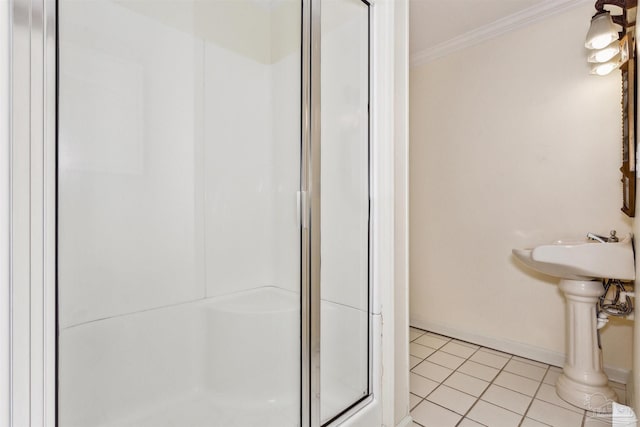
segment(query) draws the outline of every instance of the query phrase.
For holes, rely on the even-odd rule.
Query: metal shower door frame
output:
[[[7,132],[0,137],[3,176],[0,180],[0,196],[7,204],[3,204],[1,242],[3,264],[0,285],[3,317],[0,321],[0,334],[10,344],[2,349],[0,383],[7,386],[0,394],[0,425],[35,427],[56,425],[56,283],[55,279],[56,241],[56,71],[57,62],[56,41],[57,21],[55,0],[9,0],[4,2],[7,25],[4,29],[8,38],[7,93],[5,99],[8,111]]]
[[[302,62],[301,66],[302,80],[301,107],[302,113],[301,134],[301,186],[302,196],[300,209],[302,213],[301,242],[301,323],[302,330],[301,355],[301,427],[320,427],[320,290],[321,208],[320,177],[321,164],[320,147],[321,136],[320,121],[320,94],[321,0],[302,0]]]
[[[321,0],[302,0],[302,44],[301,143],[301,195],[300,201],[301,223],[301,325],[302,329],[301,358],[301,415],[302,427],[321,427],[321,346],[321,152],[322,141],[321,128]],[[331,419],[328,424],[347,417],[372,402],[371,390],[372,380],[372,316],[371,280],[368,280],[368,344],[367,357],[368,395],[349,406],[341,413]],[[368,8],[367,18],[368,32],[368,98],[371,103],[371,8],[373,1],[361,0]],[[371,208],[369,214],[369,251],[371,247]],[[368,112],[368,131],[371,136],[370,111]],[[371,184],[369,175],[369,198],[371,196]],[[371,170],[371,157],[368,161],[369,174]],[[370,263],[368,275],[371,279],[372,270]]]

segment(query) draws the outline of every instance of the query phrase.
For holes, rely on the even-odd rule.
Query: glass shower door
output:
[[[58,209],[58,426],[63,427],[263,426],[282,427],[300,425],[300,228],[296,215],[296,195],[300,187],[301,0],[258,1],[252,0],[59,0]]]
[[[243,427],[280,427],[327,424],[370,395],[369,176],[369,3],[356,0],[59,0],[58,183],[58,426],[63,427],[159,427],[172,426]]]
[[[370,319],[369,286],[369,4],[361,0],[322,0],[321,7],[321,238],[321,369],[320,390],[321,420],[323,425],[370,394],[369,360],[369,323]]]

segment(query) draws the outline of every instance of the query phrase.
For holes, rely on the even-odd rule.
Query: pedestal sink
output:
[[[527,266],[539,272],[561,279],[559,286],[566,298],[567,304],[566,312],[568,329],[567,356],[563,371],[556,384],[556,391],[561,398],[575,406],[589,410],[602,411],[618,398],[608,383],[608,379],[603,370],[602,353],[599,343],[596,322],[596,305],[600,296],[605,293],[601,282],[603,278],[630,281],[635,279],[634,257],[631,234],[621,241],[604,243],[589,240],[575,241],[559,241],[551,244],[538,246],[532,249],[514,249],[513,254]]]

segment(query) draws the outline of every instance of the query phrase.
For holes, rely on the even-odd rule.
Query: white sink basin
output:
[[[513,249],[513,253],[518,259],[531,268],[539,272],[558,278],[574,280],[608,279],[635,280],[634,254],[632,244],[632,236],[629,235],[618,243],[602,243],[586,239],[581,241],[559,241],[552,244],[538,246],[532,249]]]

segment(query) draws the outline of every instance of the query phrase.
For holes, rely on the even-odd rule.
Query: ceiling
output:
[[[542,3],[548,3],[548,0],[410,0],[410,54],[414,54],[424,51],[468,32],[490,24],[500,19],[538,5]]]

